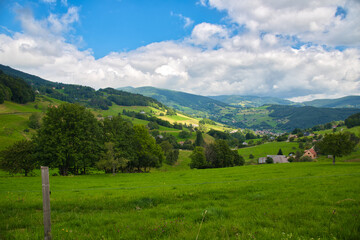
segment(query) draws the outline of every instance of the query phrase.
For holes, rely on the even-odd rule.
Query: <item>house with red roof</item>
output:
[[[316,151],[312,148],[308,150],[306,150],[304,151],[304,155],[302,156],[307,156],[313,158],[311,159],[315,159],[317,156],[317,155]]]

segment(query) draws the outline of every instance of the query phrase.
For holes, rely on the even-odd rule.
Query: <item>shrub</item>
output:
[[[291,156],[291,157],[288,158],[288,162],[294,162],[295,160],[295,158]]]
[[[271,157],[267,157],[266,162],[267,164],[271,164],[274,163],[273,159]]]
[[[312,162],[313,160],[311,157],[307,156],[303,156],[301,157],[300,158],[300,162]]]

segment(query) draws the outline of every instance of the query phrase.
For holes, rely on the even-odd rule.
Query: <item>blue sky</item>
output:
[[[137,48],[154,42],[158,42],[166,40],[180,40],[192,33],[192,26],[202,22],[217,23],[226,24],[226,13],[215,9],[211,9],[198,4],[196,0],[171,0],[167,1],[161,0],[110,0],[98,1],[94,0],[86,1],[82,0],[74,1],[66,1],[66,4],[56,1],[1,1],[0,24],[13,31],[21,31],[21,24],[17,19],[16,9],[20,6],[27,8],[32,11],[35,19],[44,19],[50,14],[66,14],[69,6],[75,6],[79,8],[79,21],[72,25],[73,30],[67,33],[68,41],[77,44],[80,49],[92,48],[96,59],[105,56],[111,52],[126,51],[133,50]],[[77,42],[75,36],[82,36],[82,42]]]
[[[280,97],[298,101],[320,98],[331,98],[360,94],[360,2],[356,0],[305,0],[301,1],[265,0],[252,1],[224,0],[151,0],[110,0],[98,1],[46,0],[32,1],[28,0],[14,1],[0,0],[0,63],[54,81],[87,85],[95,88],[133,86],[154,86],[204,95],[236,94]]]

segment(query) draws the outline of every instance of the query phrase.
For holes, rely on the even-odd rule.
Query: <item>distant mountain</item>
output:
[[[153,87],[141,87],[137,88],[129,87],[117,88],[120,90],[144,95],[145,96],[153,98],[161,102],[167,106],[171,107],[184,113],[201,117],[209,117],[212,115],[220,114],[226,107],[232,109],[234,108],[223,102],[206,97],[198,95],[191,94],[183,92],[169,90],[165,89],[161,89]]]
[[[12,77],[24,79],[37,93],[64,101],[79,103],[88,107],[104,109],[105,110],[114,104],[125,106],[151,106],[159,109],[170,110],[167,106],[173,107],[178,110],[197,117],[205,117],[215,121],[241,128],[264,129],[282,131],[290,131],[296,128],[308,128],[316,125],[344,119],[353,114],[359,112],[358,105],[359,97],[355,96],[334,100],[325,100],[321,104],[326,105],[328,108],[320,108],[309,106],[269,105],[263,105],[264,103],[268,104],[274,102],[278,104],[293,104],[290,101],[272,98],[245,97],[242,99],[237,96],[223,97],[222,100],[227,101],[233,104],[240,100],[249,101],[243,106],[250,106],[250,104],[262,107],[247,107],[233,106],[218,100],[203,96],[181,92],[151,87],[144,87],[136,88],[128,87],[118,90],[110,88],[96,90],[90,87],[70,84],[51,82],[36,76],[19,71],[0,64],[0,69],[7,75]],[[5,98],[9,98],[10,94],[7,85],[16,81],[11,81],[2,86],[2,91]],[[351,106],[353,108],[330,108],[328,107]]]
[[[267,97],[241,96],[232,95],[228,96],[217,96],[207,97],[175,91],[150,87],[141,87],[137,88],[129,87],[119,88],[119,89],[148,96],[156,99],[164,104],[189,114],[200,116],[205,115],[212,120],[237,127],[241,128],[262,129],[268,129],[282,131],[290,131],[296,128],[309,128],[315,125],[327,123],[333,121],[343,120],[352,114],[360,112],[360,109],[348,108],[318,108],[297,103],[291,101],[278,98]]]
[[[210,96],[208,97],[228,104],[233,106],[250,107],[259,107],[265,105],[271,104],[282,105],[296,105],[296,103],[289,100],[281,99],[282,98],[268,97],[249,96],[233,95],[221,95],[217,96]]]
[[[306,106],[320,107],[333,108],[360,108],[360,96],[346,96],[348,97],[344,97],[336,99],[320,99],[304,102],[302,103]]]
[[[310,128],[316,125],[323,124],[334,121],[344,120],[351,115],[360,112],[360,109],[348,108],[321,108],[309,106],[300,107],[275,105],[268,106],[268,109],[271,113],[267,116],[274,118],[277,122],[277,128],[289,131],[293,130],[295,128],[301,128],[303,129]]]

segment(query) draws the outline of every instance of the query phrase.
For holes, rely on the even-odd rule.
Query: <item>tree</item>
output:
[[[110,142],[106,142],[105,145],[106,152],[104,152],[99,162],[96,164],[99,169],[102,169],[106,171],[104,172],[109,172],[112,170],[113,175],[117,174],[116,173],[116,170],[121,169],[125,169],[129,160],[125,159],[125,158],[118,155],[114,149],[114,143]]]
[[[41,125],[41,114],[37,112],[35,112],[31,114],[29,118],[29,122],[28,124],[30,128],[35,129],[39,129]]]
[[[173,147],[168,141],[164,141],[160,143],[160,147],[161,147],[165,155],[165,162],[170,165],[172,165],[177,161],[179,154],[179,150],[177,149],[173,149]]]
[[[195,148],[190,156],[191,161],[190,164],[190,168],[197,168],[199,169],[206,168],[208,164],[207,163],[205,156],[204,149],[203,147],[197,146]]]
[[[205,142],[203,138],[202,133],[201,131],[197,131],[196,134],[195,146],[204,146]]]
[[[148,127],[150,130],[159,129],[159,126],[156,122],[150,121],[147,126],[148,126]]]
[[[136,156],[132,162],[134,167],[136,167],[140,171],[143,167],[145,172],[152,167],[160,167],[164,158],[164,154],[160,146],[156,144],[155,140],[149,133],[145,126],[141,125],[134,125],[134,148]]]
[[[245,162],[244,158],[240,155],[239,154],[237,150],[232,150],[233,156],[233,161],[235,166],[242,166],[246,163]]]
[[[171,108],[168,108],[166,114],[167,115],[173,116],[171,115],[177,115],[175,110]]]
[[[43,123],[34,139],[36,147],[37,156],[44,165],[58,168],[61,175],[66,175],[70,172],[74,174],[78,174],[80,169],[84,175],[87,168],[95,165],[95,162],[99,160],[101,153],[102,140],[99,123],[91,112],[84,107],[77,104],[65,103],[57,107],[50,107],[43,119]]]
[[[303,156],[303,153],[299,151],[296,151],[295,158],[295,162],[299,162],[301,157]]]
[[[254,159],[254,155],[252,154],[250,154],[249,157],[249,159]]]
[[[324,154],[328,154],[333,156],[333,164],[335,164],[335,161],[336,157],[340,157],[344,155],[348,155],[353,151],[359,140],[356,136],[347,132],[343,133],[333,134],[326,134],[323,139],[319,142],[318,143],[318,147],[321,153]]]
[[[251,132],[247,132],[249,133],[246,133],[245,137],[248,141],[250,139],[254,139],[257,137]]]
[[[178,149],[174,149],[172,150],[166,155],[166,159],[165,160],[167,164],[171,165],[175,164],[178,159],[179,155],[179,151]]]
[[[186,139],[191,137],[191,132],[183,130],[183,132],[182,130],[179,134],[179,137],[183,139]]]
[[[346,119],[345,120],[345,125],[349,128],[351,128],[355,126],[359,126],[360,124],[360,113],[355,113],[357,114],[354,114],[350,116]]]
[[[170,141],[165,140],[167,141],[162,141],[160,144],[160,146],[162,149],[165,155],[165,156],[169,154],[173,149],[173,146],[168,142]]]
[[[213,167],[230,167],[234,165],[233,156],[234,156],[226,141],[220,139],[215,141],[216,160],[214,163]]]
[[[115,145],[113,147],[114,155],[119,159],[126,160],[130,161],[135,158],[134,141],[134,131],[131,122],[125,120],[120,116],[116,116],[112,118],[108,118],[104,119],[103,124],[103,135],[105,139],[105,142],[111,142]],[[123,164],[119,167],[122,172],[129,167],[129,164]],[[106,149],[106,143],[105,146]]]
[[[34,145],[32,141],[26,140],[22,140],[17,142],[16,142],[11,146],[8,147],[4,150],[0,152],[0,168],[4,170],[14,174],[24,172],[25,176],[26,176],[36,167],[37,163],[36,159],[34,156]]]
[[[278,155],[283,155],[283,153],[281,149],[282,148],[280,148],[277,154]]]

